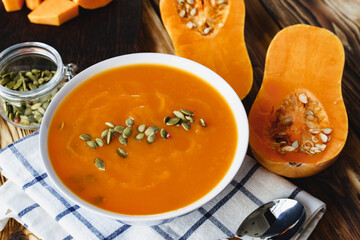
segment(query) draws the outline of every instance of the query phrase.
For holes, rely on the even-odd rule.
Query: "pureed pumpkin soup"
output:
[[[51,164],[61,181],[76,195],[85,201],[107,211],[129,215],[143,215],[158,214],[175,210],[191,204],[206,195],[222,180],[233,161],[237,145],[237,128],[234,116],[229,106],[219,92],[202,79],[188,72],[168,66],[156,64],[136,64],[110,69],[93,76],[81,83],[65,97],[54,113],[48,131],[48,153]]]

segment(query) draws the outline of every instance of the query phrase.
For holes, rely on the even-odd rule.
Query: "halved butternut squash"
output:
[[[287,177],[304,177],[313,175],[321,171],[333,163],[345,144],[348,132],[348,120],[341,90],[341,84],[345,58],[343,45],[336,35],[325,29],[312,26],[299,24],[285,28],[276,35],[270,44],[266,57],[264,76],[261,87],[249,113],[250,139],[250,145],[255,158],[268,169],[274,172]]]
[[[243,0],[160,0],[160,10],[162,19],[166,29],[172,41],[176,55],[196,61],[213,70],[228,82],[242,100],[251,89],[253,81],[252,67],[246,47],[244,38],[245,6]]]

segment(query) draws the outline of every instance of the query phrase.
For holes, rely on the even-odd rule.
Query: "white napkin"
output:
[[[43,168],[38,148],[39,134],[36,132],[0,150],[0,169],[2,173],[8,180],[5,184],[0,187],[0,232],[6,223],[8,218],[14,218],[22,224],[38,237],[44,240],[70,239],[89,240],[95,239],[164,240],[186,239],[193,240],[200,240],[219,239],[229,237],[233,237],[238,227],[247,215],[259,206],[276,198],[294,198],[298,200],[305,206],[307,217],[302,230],[295,238],[301,240],[307,239],[325,212],[325,204],[281,177],[268,171],[251,158],[246,157],[242,166],[234,179],[225,190],[209,203],[187,215],[176,219],[169,223],[150,227],[125,225],[118,221],[100,216],[86,210],[68,200],[59,193]]]

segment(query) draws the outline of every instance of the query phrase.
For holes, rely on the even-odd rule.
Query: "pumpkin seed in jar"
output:
[[[41,108],[41,103],[39,102],[40,103],[36,103],[31,106],[32,111],[33,110],[37,110],[40,106]]]
[[[29,78],[30,80],[35,81],[39,79],[31,72],[29,71],[25,73],[25,76]]]
[[[43,115],[45,114],[45,109],[44,109],[41,107],[40,107],[36,110]]]
[[[30,126],[30,121],[25,119],[24,120],[20,120],[19,124],[28,126],[29,124]]]

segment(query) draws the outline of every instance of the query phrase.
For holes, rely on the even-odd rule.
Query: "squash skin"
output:
[[[311,176],[318,173],[331,165],[337,158],[345,144],[348,132],[348,119],[341,91],[341,83],[345,59],[344,49],[340,40],[330,31],[320,28],[301,24],[286,27],[276,35],[270,44],[266,57],[264,76],[261,87],[249,113],[250,146],[255,158],[268,169],[283,176],[295,178]],[[301,90],[310,92],[320,101],[327,115],[331,128],[334,130],[324,152],[313,155],[291,152],[282,155],[271,149],[271,140],[267,131],[272,112],[290,93]],[[289,162],[298,163],[290,166]]]
[[[245,5],[243,0],[228,0],[229,11],[223,26],[217,29],[211,34],[204,36],[199,33],[188,28],[177,12],[176,0],[160,0],[160,11],[162,20],[171,39],[175,50],[176,55],[193,60],[209,68],[218,74],[228,82],[238,95],[240,99],[245,98],[251,89],[253,82],[253,72],[252,67],[245,43],[244,35],[245,13]]]

